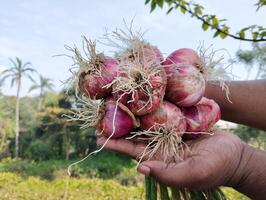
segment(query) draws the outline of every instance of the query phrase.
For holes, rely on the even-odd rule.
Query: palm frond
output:
[[[31,75],[27,74],[24,75],[34,83],[36,83],[36,82],[32,77]]]
[[[29,88],[28,92],[30,93],[32,91],[40,88],[40,85],[34,84],[36,85],[33,85]]]
[[[9,69],[5,69],[7,70],[3,70],[0,74],[0,76],[1,76],[7,73],[10,73],[12,71]]]
[[[27,62],[23,64],[22,68],[24,68],[28,65],[32,65],[31,64],[30,62]]]
[[[14,76],[11,74],[7,74],[4,76],[0,77],[0,81],[2,82],[2,85],[4,81],[8,78]]]
[[[19,67],[18,66],[18,63],[16,62],[11,58],[9,58],[10,62],[12,63],[15,68]],[[16,59],[17,59],[17,58],[16,57]]]
[[[28,72],[28,71],[36,73],[37,72],[34,68],[26,67],[28,68],[23,68],[23,72]]]
[[[11,80],[11,86],[10,84],[11,88],[13,87],[15,82],[17,83],[18,82],[18,78],[14,76]]]

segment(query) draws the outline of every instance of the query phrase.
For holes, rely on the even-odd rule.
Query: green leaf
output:
[[[220,31],[218,29],[214,34],[213,36],[214,38],[218,36],[220,33]]]
[[[194,11],[196,15],[201,15],[202,13],[202,9],[201,8],[197,6],[198,7],[195,7]]]
[[[173,7],[169,8],[166,14],[168,15],[173,9]]]
[[[245,38],[245,31],[242,30],[238,33],[240,38],[243,39]]]
[[[183,14],[185,14],[187,10],[182,6],[180,6],[180,9]]]
[[[150,1],[151,0],[146,0],[145,3],[146,6]]]
[[[244,32],[247,30],[251,28],[255,28],[253,27],[249,27],[251,26],[247,27],[240,30]]]
[[[202,28],[205,32],[209,27],[209,24],[205,22],[202,24]]]
[[[221,33],[220,31],[220,37],[223,39],[227,37],[229,33],[229,27],[225,25],[224,24],[222,31]]]
[[[164,0],[156,0],[156,1],[159,6],[159,7],[163,8]]]
[[[151,8],[150,12],[153,12],[155,10],[157,3],[156,5],[156,0],[152,0],[151,4]]]
[[[216,17],[214,16],[212,19],[212,24],[214,28],[218,27],[218,21]]]
[[[160,196],[162,200],[170,200],[169,194],[168,191],[167,186],[163,185],[164,184],[159,183],[160,191]]]
[[[165,0],[169,7],[170,6],[174,3],[175,0]]]
[[[220,32],[219,36],[223,39],[227,37],[227,34],[223,32]]]
[[[261,37],[266,37],[266,31],[265,31],[261,33],[260,34]]]
[[[259,34],[258,32],[254,32],[252,33],[253,39],[254,40],[256,40]]]

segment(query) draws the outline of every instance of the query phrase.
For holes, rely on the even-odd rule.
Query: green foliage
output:
[[[71,171],[73,176],[78,177],[96,178],[109,179],[114,179],[121,183],[125,185],[136,185],[139,180],[135,168],[136,163],[128,157],[117,153],[111,152],[103,151],[77,165],[74,166]],[[17,173],[24,177],[33,176],[38,176],[42,178],[51,180],[57,178],[61,178],[62,171],[65,176],[67,167],[72,163],[76,162],[78,160],[72,160],[68,161],[64,160],[48,160],[44,161],[22,160],[14,160],[9,158],[1,161],[0,164],[0,172],[10,172]]]
[[[24,179],[17,175],[12,173],[1,173],[0,177],[1,199],[10,200],[16,199],[25,200],[52,200],[63,199],[65,192],[65,180],[59,180],[48,182],[35,177],[31,177]],[[143,192],[143,187],[140,186],[128,187],[123,186],[111,180],[107,181],[103,181],[98,179],[79,179],[71,178],[70,181],[68,193],[68,200],[80,199],[101,200],[114,200],[112,199],[121,200],[137,200],[144,199]]]
[[[226,187],[221,190],[224,192],[224,193],[227,199],[228,200],[247,200],[251,199],[246,196],[238,192],[231,188]]]
[[[40,90],[40,96],[43,96],[45,92],[51,91],[52,90],[54,86],[51,79],[50,78],[46,78],[41,75],[39,77],[39,83],[37,83],[31,86],[29,90],[29,92],[30,92],[37,89]]]
[[[96,138],[94,133],[94,129],[80,129],[79,124],[72,122],[68,122],[66,118],[62,115],[68,113],[72,105],[71,99],[72,97],[67,98],[65,93],[56,94],[52,93],[48,93],[46,96],[47,98],[44,103],[45,107],[37,113],[38,97],[25,97],[21,98],[20,107],[20,148],[21,146],[20,154],[22,158],[39,160],[50,159],[57,159],[81,157],[96,149]],[[0,138],[5,137],[5,146],[9,145],[9,152],[13,154],[15,142],[14,133],[14,118],[13,114],[15,111],[15,97],[3,96],[0,102],[0,118],[4,119],[0,124]],[[8,130],[11,125],[12,129]],[[1,148],[0,150],[0,158],[1,156]]]
[[[257,7],[257,12],[261,7],[266,5],[266,0],[260,0],[255,4]]]
[[[226,19],[217,19],[216,15],[204,13],[204,8],[202,5],[195,3],[191,1],[183,0],[146,0],[145,3],[146,4],[150,3],[152,13],[155,10],[157,6],[161,8],[166,4],[169,8],[168,7],[167,14],[168,14],[174,10],[180,10],[183,14],[188,13],[202,22],[202,28],[205,32],[209,27],[215,31],[213,37],[219,36],[223,39],[229,37],[240,40],[258,42],[266,41],[266,28],[262,26],[256,25],[251,25],[243,28],[235,34],[230,33],[230,27],[225,23]],[[256,5],[258,9],[266,4],[265,0],[260,0]]]
[[[238,125],[237,129],[235,129],[235,133],[243,140],[248,143],[258,148],[266,150],[266,132],[259,129],[254,128],[242,125]]]
[[[25,157],[30,158],[28,159],[41,160],[46,160],[53,157],[53,152],[51,150],[52,148],[51,143],[46,143],[43,141],[39,139],[35,139],[37,140],[32,141],[29,145],[25,153]]]
[[[45,199],[49,200],[62,199],[65,193],[65,179],[50,181],[42,180],[36,177],[32,177],[24,178],[20,176],[13,173],[0,173],[0,177],[1,199],[8,200],[18,199],[23,200],[34,200]],[[68,199],[80,199],[101,200],[105,199],[128,200],[137,200],[144,199],[144,191],[143,187],[139,185],[135,186],[125,187],[114,181],[109,180],[91,179],[83,179],[71,178],[70,181],[68,193]],[[230,188],[223,188],[224,193],[225,193],[228,200],[247,200],[250,199]]]
[[[255,44],[257,43],[253,44],[253,48],[250,50],[240,50],[237,52],[237,56],[239,61],[245,64],[248,71],[248,73],[249,75],[253,67],[255,63],[258,66],[257,73],[255,77],[255,79],[264,78],[266,78],[266,44]]]

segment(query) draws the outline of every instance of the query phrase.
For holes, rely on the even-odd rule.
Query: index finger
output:
[[[112,150],[118,152],[126,154],[136,159],[141,156],[145,148],[145,145],[142,143],[137,143],[130,140],[124,139],[120,138],[122,139],[109,139],[109,140],[104,147],[106,149]],[[97,139],[97,143],[98,145],[102,145],[106,142],[107,138],[102,136]]]

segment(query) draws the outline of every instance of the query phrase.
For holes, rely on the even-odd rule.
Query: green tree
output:
[[[29,92],[33,91],[34,90],[38,90],[40,91],[39,95],[38,110],[41,110],[43,107],[43,103],[45,99],[45,96],[46,92],[52,91],[54,86],[54,84],[53,84],[51,79],[47,78],[44,77],[40,75],[39,78],[39,83],[37,83],[31,86],[29,90]]]
[[[15,158],[18,158],[19,154],[19,135],[20,131],[19,122],[19,115],[20,107],[19,109],[20,103],[20,94],[22,81],[22,77],[26,77],[30,79],[30,80],[34,82],[34,81],[30,74],[34,72],[36,72],[33,68],[29,67],[30,63],[29,62],[23,63],[22,64],[22,60],[17,57],[13,60],[14,59],[10,59],[10,60],[13,65],[13,66],[8,69],[3,71],[0,75],[1,75],[1,81],[5,82],[4,81],[9,78],[11,79],[11,87],[13,87],[15,83],[16,85],[16,121],[16,130],[15,149]]]
[[[261,42],[266,41],[266,28],[262,26],[258,25],[252,25],[242,28],[234,34],[230,29],[232,29],[225,23],[226,19],[220,19],[214,14],[206,14],[203,6],[197,3],[191,1],[185,0],[146,0],[145,3],[146,4],[150,3],[151,8],[151,12],[155,10],[158,7],[163,8],[166,3],[168,7],[167,15],[174,10],[180,11],[184,14],[188,14],[192,17],[194,17],[202,22],[202,29],[205,31],[209,29],[209,28],[215,31],[213,37],[219,36],[223,39],[227,37],[230,37],[234,39],[245,41],[257,42]],[[266,0],[259,0],[255,5],[258,11],[261,7],[266,5]]]
[[[236,129],[234,131],[241,139],[250,144],[258,148],[266,150],[266,132],[262,130],[246,126],[242,125],[238,125]]]
[[[258,66],[257,71],[255,78],[256,79],[262,78],[266,78],[266,44],[262,44],[254,43],[253,46],[254,47],[250,50],[240,50],[237,52],[237,56],[239,61],[245,64],[248,71],[248,75],[250,74],[251,70],[254,69],[254,65],[256,64]],[[247,78],[248,80],[249,76]]]

